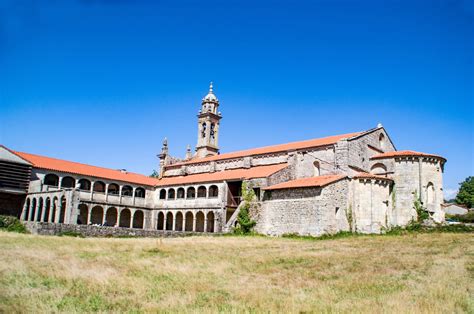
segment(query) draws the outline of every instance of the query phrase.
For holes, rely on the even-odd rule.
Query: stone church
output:
[[[256,223],[254,230],[259,233],[269,235],[295,234],[316,236],[343,231],[366,233],[379,233],[393,226],[405,226],[418,216],[413,204],[418,198],[435,222],[444,222],[442,177],[446,159],[437,155],[407,150],[398,151],[382,124],[369,130],[220,154],[219,143],[221,115],[218,100],[211,85],[208,94],[203,98],[197,118],[197,145],[194,153],[188,146],[185,158],[181,159],[170,156],[166,138],[159,155],[159,172],[156,178],[120,170],[110,169],[16,151],[0,145],[0,206],[3,211],[18,207],[18,217],[25,221],[59,224],[78,224],[177,232],[230,232],[236,226],[238,214],[243,203],[241,195],[243,184],[254,191],[255,196],[251,204],[251,214]]]

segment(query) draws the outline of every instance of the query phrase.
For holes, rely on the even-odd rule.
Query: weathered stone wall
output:
[[[351,203],[353,230],[360,233],[379,233],[384,229],[388,227],[391,214],[392,205],[390,199],[390,182],[371,179],[355,179],[351,181],[352,194]]]
[[[78,225],[40,222],[24,222],[25,226],[32,234],[45,235],[59,235],[63,233],[72,232],[80,234],[87,237],[121,237],[125,236],[144,237],[177,237],[201,235],[214,235],[217,233],[205,233],[187,232],[165,231],[138,229],[115,227],[110,227],[86,225]]]
[[[279,190],[272,191],[268,199],[260,204],[259,212],[251,214],[258,218],[255,231],[263,234],[272,235],[280,235],[292,233],[303,235],[308,235],[317,236],[328,233],[335,233],[341,230],[348,230],[347,218],[343,215],[336,215],[336,211],[347,209],[348,180],[344,179],[323,188],[306,188]]]
[[[387,152],[394,151],[395,149],[388,136],[384,128],[378,128],[371,132],[369,132],[363,135],[347,141],[348,146],[346,151],[347,157],[347,162],[341,163],[342,167],[347,174],[352,175],[359,171],[354,169],[354,167],[362,169],[366,172],[370,172],[373,163],[370,158],[383,152]]]

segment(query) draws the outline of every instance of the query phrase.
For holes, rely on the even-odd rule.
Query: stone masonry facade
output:
[[[436,155],[411,151],[397,151],[383,125],[364,131],[221,154],[219,148],[220,124],[223,116],[219,110],[219,102],[211,87],[209,93],[203,98],[198,115],[197,146],[193,153],[188,145],[184,159],[169,155],[168,140],[164,140],[159,157],[159,170],[156,177],[149,177],[120,170],[101,168],[47,157],[12,151],[4,147],[0,158],[13,154],[9,159],[12,163],[21,158],[24,163],[31,164],[31,173],[21,212],[21,219],[29,223],[41,223],[41,233],[53,233],[57,230],[88,230],[94,226],[106,236],[115,229],[119,235],[135,230],[136,235],[162,235],[230,232],[238,223],[238,216],[242,203],[242,186],[253,189],[255,197],[251,204],[251,215],[256,221],[255,232],[271,235],[295,234],[317,236],[345,231],[365,233],[379,233],[394,226],[404,226],[417,219],[414,203],[418,199],[434,221],[441,222],[445,219],[442,211],[444,158]]]

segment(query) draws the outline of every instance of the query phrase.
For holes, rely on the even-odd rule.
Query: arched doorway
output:
[[[78,208],[79,210],[79,214],[77,218],[77,224],[81,225],[85,225],[87,224],[88,214],[88,208],[86,204],[79,204]]]
[[[104,215],[103,208],[100,206],[96,206],[92,208],[91,213],[91,219],[90,223],[94,225],[102,225],[103,223],[103,213]]]
[[[130,210],[127,207],[120,212],[120,215],[119,226],[122,227],[130,228],[131,214]]]
[[[185,216],[186,220],[185,225],[185,231],[193,231],[193,223],[194,217],[192,212],[188,211]]]
[[[214,232],[214,223],[215,217],[213,212],[212,211],[207,214],[207,232]]]
[[[50,222],[49,219],[51,208],[51,201],[49,197],[45,200],[44,212],[45,210],[44,218],[44,222]]]
[[[183,231],[183,214],[181,212],[177,212],[175,220],[175,230],[178,231]]]
[[[142,211],[140,210],[136,210],[134,214],[133,221],[133,228],[138,228],[143,229],[144,215]]]
[[[173,216],[172,212],[168,212],[166,216],[166,230],[172,230],[173,224]]]
[[[203,212],[199,211],[196,216],[196,232],[204,232],[204,221],[205,217]]]
[[[115,207],[111,207],[107,209],[106,214],[106,221],[103,223],[107,226],[111,226],[112,227],[116,226],[117,222],[117,218],[118,214],[117,210]]]
[[[164,214],[163,212],[159,212],[158,214],[157,229],[158,230],[164,230]]]

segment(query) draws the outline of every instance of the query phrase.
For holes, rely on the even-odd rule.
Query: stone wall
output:
[[[217,233],[202,233],[184,232],[164,231],[126,228],[116,227],[110,227],[87,225],[78,225],[54,223],[34,222],[23,222],[28,230],[33,234],[44,235],[58,235],[70,232],[77,233],[87,237],[121,237],[125,236],[140,237],[177,237],[201,235],[214,235]]]
[[[261,202],[258,213],[252,212],[251,215],[258,218],[255,230],[256,232],[269,235],[279,235],[295,233],[301,235],[319,236],[328,233],[335,233],[342,230],[348,230],[348,224],[346,215],[336,215],[340,210],[344,211],[347,207],[348,183],[348,179],[344,179],[323,188],[304,188],[280,190],[272,191],[268,200]]]

